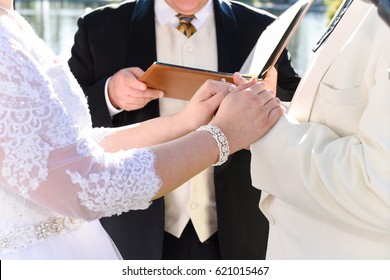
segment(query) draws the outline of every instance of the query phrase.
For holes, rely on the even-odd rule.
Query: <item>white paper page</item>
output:
[[[296,16],[300,11],[302,7],[308,8],[314,0],[300,0],[291,6],[281,15],[265,29],[259,38],[255,46],[247,58],[239,72],[245,74],[252,76],[258,76],[266,64],[268,60],[283,37],[285,33]]]

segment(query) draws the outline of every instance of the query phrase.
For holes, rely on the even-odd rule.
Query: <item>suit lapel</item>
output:
[[[229,72],[237,71],[241,66],[238,60],[238,55],[236,55],[240,53],[240,45],[239,34],[235,18],[231,7],[226,1],[220,0],[214,0],[214,9],[216,25],[217,42],[218,58],[218,71]]]
[[[326,40],[330,35],[340,20],[348,9],[351,4],[354,1],[352,0],[346,0],[340,6],[338,10],[333,18],[324,34],[316,45],[313,50],[315,52]]]
[[[150,65],[157,60],[155,32],[155,25],[154,4],[154,0],[138,0],[135,7],[132,15],[129,15],[130,20],[127,35],[127,67],[140,67],[145,72]],[[133,119],[131,113],[125,115],[131,119],[130,123],[138,122],[159,116],[159,102],[157,98],[148,103],[144,108],[144,114],[141,114],[141,118]]]
[[[363,17],[367,14],[370,4],[363,3],[360,1],[354,1],[349,8],[349,10],[342,18],[339,23],[330,36],[316,52],[299,85],[291,103],[288,114],[301,122],[309,121],[314,99],[321,80],[324,76],[331,65],[335,58],[346,42],[345,38],[348,38],[355,31]]]
[[[230,5],[226,2],[222,0],[214,0],[214,10],[216,29],[217,42],[218,62],[218,71],[225,72],[230,72],[237,71],[239,68],[237,60],[237,55],[240,49],[239,43],[239,34],[233,13]],[[214,167],[214,175],[221,173],[229,164],[231,157],[229,157],[228,161],[224,164],[220,166]]]
[[[136,5],[133,14],[131,18],[128,35],[128,66],[137,66],[145,70],[157,59],[156,49],[155,30],[154,1],[146,0],[139,0]]]

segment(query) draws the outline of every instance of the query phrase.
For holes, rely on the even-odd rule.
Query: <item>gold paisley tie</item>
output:
[[[186,15],[178,14],[177,16],[179,20],[179,24],[177,28],[182,33],[189,38],[190,37],[196,32],[196,28],[193,26],[191,22],[195,17],[194,15]]]

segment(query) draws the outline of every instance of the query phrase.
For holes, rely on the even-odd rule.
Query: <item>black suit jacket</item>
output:
[[[136,66],[146,70],[156,59],[155,21],[153,0],[138,0],[102,7],[79,19],[77,32],[69,64],[72,71],[87,96],[94,126],[116,127],[138,122],[159,116],[159,107],[156,99],[140,110],[119,113],[111,119],[104,98],[104,85],[108,77],[123,68]],[[261,192],[252,187],[250,172],[250,151],[240,151],[231,156],[227,163],[214,169],[218,223],[218,234],[222,259],[264,259],[268,235],[268,222],[259,210],[258,205]],[[234,72],[239,70],[255,44],[260,34],[274,19],[268,14],[239,3],[222,0],[214,0],[218,53],[218,71]],[[121,215],[102,219],[102,223],[116,244],[125,259],[160,259],[162,254],[164,227],[164,199],[158,199],[146,210],[129,212]],[[299,82],[299,78],[291,66],[286,52],[284,53],[278,64],[279,97],[283,100],[290,100]]]

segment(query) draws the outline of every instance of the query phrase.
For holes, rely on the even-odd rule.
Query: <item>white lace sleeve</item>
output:
[[[0,185],[16,192],[25,198],[37,203],[46,208],[64,215],[92,219],[116,214],[133,209],[143,209],[148,207],[151,199],[158,191],[161,186],[161,181],[154,167],[155,155],[150,149],[139,149],[112,154],[106,153],[92,139],[92,129],[85,100],[76,82],[64,66],[54,65],[43,60],[17,38],[13,39],[9,34],[3,35],[0,28]]]

